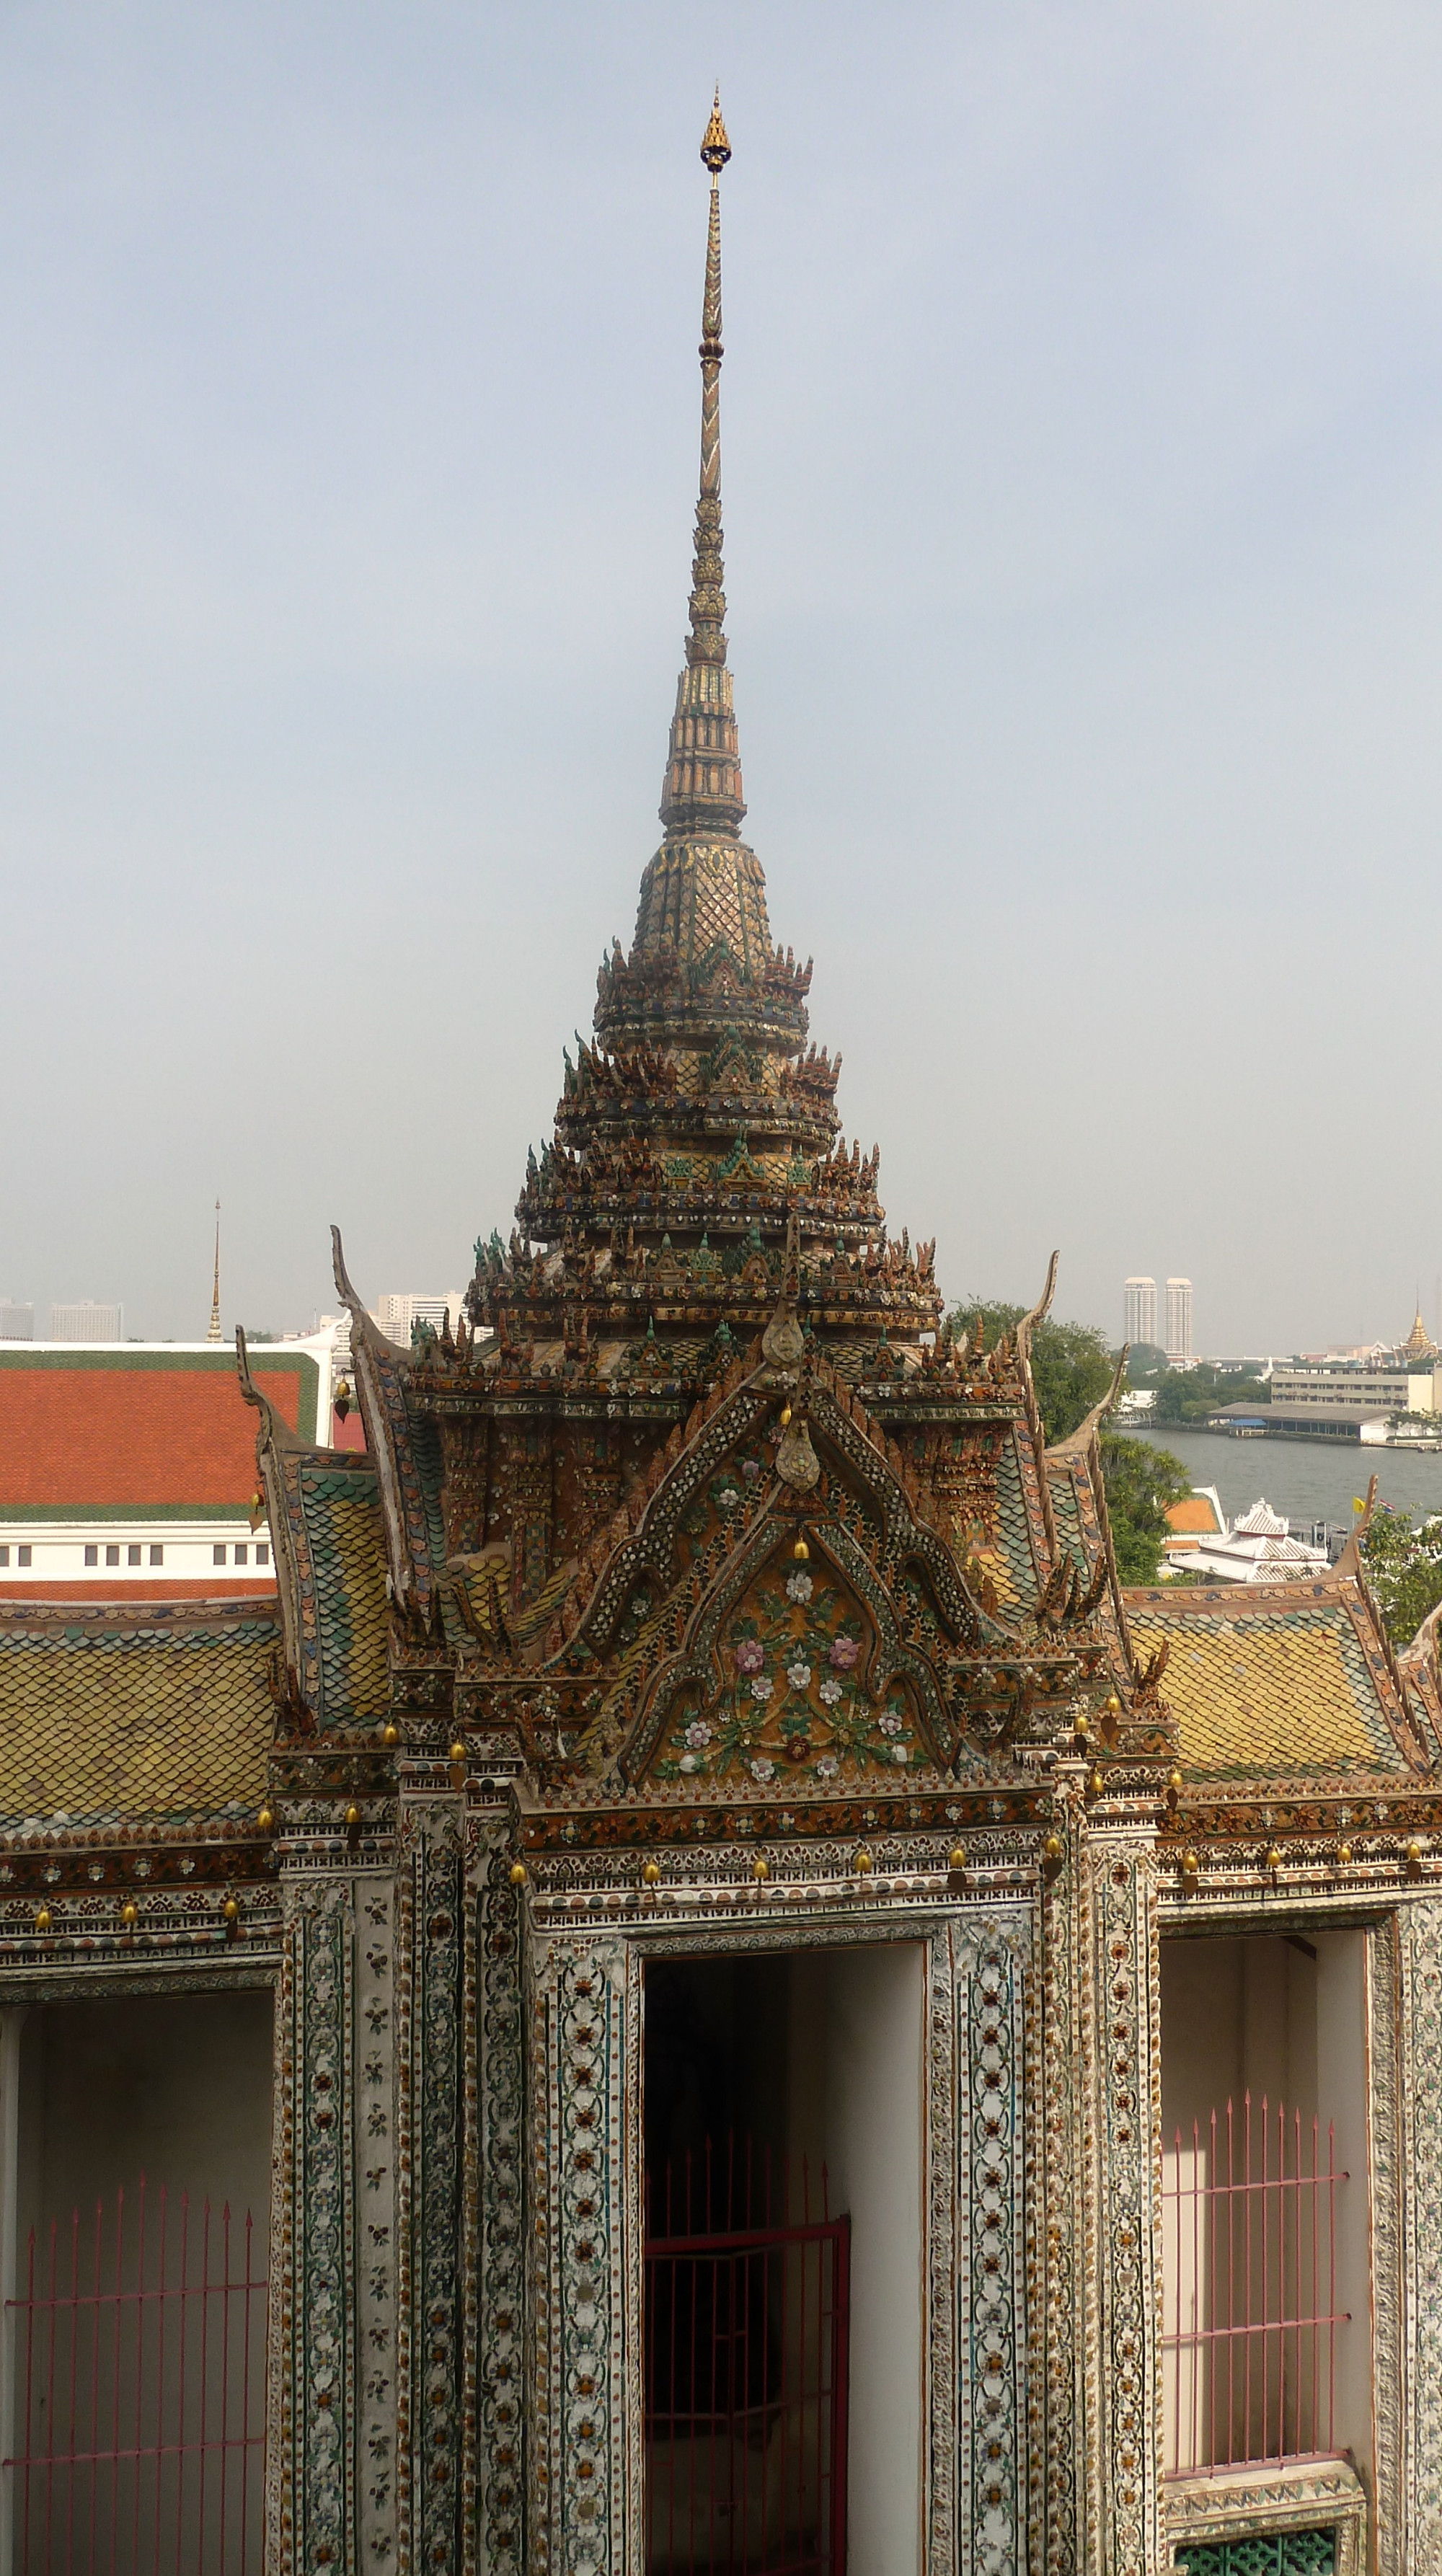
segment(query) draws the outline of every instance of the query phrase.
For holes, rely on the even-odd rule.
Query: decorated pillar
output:
[[[442,1762],[417,1760],[402,1766],[397,1823],[397,1965],[394,2003],[398,2134],[395,2183],[397,2567],[402,2576],[448,2576],[461,2564],[461,2324],[463,2093],[462,2005],[463,1913],[461,1804]]]
[[[639,2380],[639,2361],[630,2351],[630,2329],[641,2314],[641,2229],[639,2072],[640,1964],[623,1939],[543,1936],[534,1945],[530,1977],[531,2256],[529,2520],[532,2541],[527,2576],[627,2576],[642,2564],[643,2427],[629,2379]]]
[[[475,1925],[463,2018],[466,2112],[464,2241],[477,2249],[463,2281],[464,2403],[475,2424],[473,2458],[463,2466],[463,2569],[483,2568],[488,2576],[518,2576],[525,2562],[527,2452],[525,2078],[526,2056],[522,1985],[522,1890],[512,1879],[514,1852],[505,1815],[471,1813],[466,1882]]]
[[[1442,2306],[1439,2302],[1439,2254],[1442,2250],[1442,1898],[1419,1896],[1398,1909],[1399,2034],[1397,2084],[1400,2101],[1400,2173],[1402,2340],[1401,2481],[1402,2533],[1392,2537],[1392,2563],[1418,2569],[1442,2562]]]
[[[366,2419],[377,2412],[387,2445],[391,2420],[385,2388],[373,2403],[361,2392],[387,2370],[392,2302],[389,2247],[381,2249],[367,2310],[385,2320],[383,2344],[367,2343],[361,2288],[366,2247],[357,2186],[365,2101],[380,2103],[388,2123],[393,2093],[388,2028],[368,2028],[362,2012],[378,1972],[358,1973],[357,1923],[364,1903],[389,1905],[390,1877],[315,1866],[309,1853],[304,1864],[283,1856],[281,1965],[276,2016],[278,2131],[272,2230],[271,2426],[268,2447],[268,2564],[281,2576],[308,2576],[315,2569],[366,2571],[394,2565],[394,2517],[388,2459],[366,2442]]]
[[[957,2128],[948,2192],[933,2194],[930,2226],[932,2283],[950,2268],[954,2285],[950,2302],[935,2301],[931,2359],[933,2385],[942,2364],[955,2407],[949,2429],[957,2466],[954,2498],[946,2459],[934,2457],[930,2481],[931,2567],[969,2566],[993,2576],[1024,2576],[1031,2562],[1028,2529],[1032,2516],[1027,2356],[1029,2287],[1034,2265],[1028,2237],[1026,2121],[1032,2015],[1027,1994],[1032,1952],[1032,1909],[1017,1905],[972,1921],[958,1919],[951,1928],[954,2021],[947,2040],[954,2070]],[[939,2352],[935,2325],[944,2317],[955,2343],[951,2354]],[[935,2101],[932,2116],[933,2154],[939,2142]]]
[[[1132,1826],[1087,1823],[1073,1807],[1047,1909],[1046,2297],[1048,2442],[1047,2568],[1096,2576],[1153,2576],[1165,2564],[1159,2507],[1161,2472],[1161,2151],[1157,1916],[1152,1836]]]

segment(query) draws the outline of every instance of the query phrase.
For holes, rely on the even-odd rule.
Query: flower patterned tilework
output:
[[[238,1805],[253,1808],[263,1799],[274,1715],[266,1675],[279,1638],[279,1622],[268,1605],[240,1603],[233,1614],[154,1612],[141,1621],[66,1606],[0,1613],[0,1817],[7,1819],[212,1816]]]
[[[800,1774],[824,1785],[867,1773],[900,1772],[922,1757],[909,1691],[900,1679],[892,1679],[878,1700],[868,1685],[876,1638],[865,1612],[829,1568],[797,1563],[788,1551],[772,1559],[727,1622],[717,1643],[722,1681],[709,1697],[696,1687],[684,1692],[654,1770],[658,1779],[747,1779],[764,1788]]]

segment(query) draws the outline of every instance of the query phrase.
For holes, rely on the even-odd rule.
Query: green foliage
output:
[[[1376,1511],[1362,1550],[1367,1579],[1376,1598],[1388,1636],[1396,1647],[1409,1643],[1424,1620],[1442,1599],[1442,1516],[1432,1516],[1414,1529],[1410,1513]]]
[[[1170,1452],[1120,1433],[1104,1432],[1100,1444],[1106,1500],[1119,1579],[1123,1585],[1144,1586],[1157,1583],[1163,1562],[1162,1543],[1167,1533],[1166,1508],[1191,1492],[1191,1481],[1183,1462]]]
[[[1151,1585],[1160,1577],[1166,1507],[1192,1490],[1183,1462],[1168,1452],[1111,1431],[1103,1431],[1100,1445],[1104,1484],[1119,1577],[1124,1585]],[[1032,1331],[1031,1372],[1048,1445],[1067,1438],[1107,1392],[1116,1362],[1098,1328],[1046,1319]],[[950,1319],[956,1329],[974,1332],[978,1319],[984,1317],[988,1347],[1003,1332],[1013,1332],[1026,1309],[1005,1302],[970,1299],[955,1309]]]
[[[1069,1436],[1108,1392],[1115,1364],[1102,1334],[1096,1328],[1046,1319],[1034,1328],[1031,1341],[1032,1376],[1046,1439],[1050,1446]],[[1014,1329],[1027,1310],[1017,1304],[971,1299],[958,1306],[949,1318],[954,1328],[974,1335],[978,1321],[984,1318],[987,1346]]]
[[[1200,1361],[1188,1370],[1167,1369],[1157,1386],[1157,1399],[1152,1419],[1178,1425],[1203,1422],[1223,1407],[1236,1403],[1264,1405],[1270,1402],[1270,1386],[1241,1371],[1222,1371]]]
[[[1156,1387],[1166,1374],[1168,1365],[1165,1352],[1160,1346],[1148,1343],[1130,1345],[1127,1372],[1128,1383],[1133,1387]]]
[[[253,1347],[257,1345],[273,1343],[277,1338],[275,1334],[268,1330],[245,1328],[247,1345]]]

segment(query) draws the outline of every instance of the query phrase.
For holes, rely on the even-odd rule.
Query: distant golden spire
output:
[[[220,1203],[218,1198],[215,1204],[215,1242],[212,1309],[207,1337],[208,1343],[219,1344],[222,1340],[220,1309],[219,1259],[220,1241]]]

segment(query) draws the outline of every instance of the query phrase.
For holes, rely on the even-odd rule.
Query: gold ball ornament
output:
[[[653,1859],[648,1861],[643,1865],[642,1876],[645,1885],[654,1886],[659,1883],[661,1876],[660,1865]]]
[[[805,1563],[809,1558],[809,1547],[804,1538],[798,1537],[794,1544],[792,1552],[794,1560]]]
[[[770,1873],[769,1863],[764,1856],[758,1855],[753,1865],[752,1872],[753,1880],[759,1884],[769,1879]]]
[[[1045,1838],[1042,1848],[1043,1860],[1050,1864],[1058,1863],[1063,1857],[1063,1844],[1061,1839],[1056,1833],[1050,1833]]]
[[[967,1855],[964,1848],[959,1845],[953,1848],[948,1857],[948,1869],[954,1872],[959,1872],[965,1868]]]
[[[1182,1854],[1182,1868],[1184,1876],[1194,1879],[1199,1873],[1199,1856],[1195,1849],[1189,1848]]]
[[[42,1906],[36,1912],[34,1918],[34,1928],[36,1932],[41,1934],[48,1933],[51,1928],[52,1918],[48,1907]]]
[[[1169,1796],[1174,1804],[1179,1798],[1184,1784],[1182,1772],[1178,1769],[1173,1769],[1168,1776],[1167,1788]]]
[[[382,1742],[388,1747],[393,1747],[400,1742],[400,1729],[392,1722],[388,1722],[382,1730]]]
[[[345,1824],[347,1829],[352,1831],[359,1827],[361,1820],[360,1809],[354,1804],[350,1804],[345,1813]]]
[[[871,1853],[865,1847],[861,1847],[855,1852],[853,1865],[856,1873],[863,1875],[871,1874],[874,1868],[874,1862]]]
[[[258,1829],[266,1835],[273,1831],[275,1821],[273,1813],[268,1805],[263,1805],[256,1818]]]
[[[518,1861],[512,1865],[509,1875],[511,1885],[518,1889],[524,1886],[527,1881],[527,1871],[524,1864]]]
[[[225,1902],[222,1910],[225,1920],[232,1923],[238,1919],[240,1911],[239,1903],[232,1895]]]
[[[1283,1854],[1278,1846],[1272,1845],[1268,1849],[1265,1855],[1265,1866],[1270,1871],[1275,1872],[1281,1868],[1283,1861]]]
[[[1354,1858],[1353,1848],[1351,1844],[1345,1841],[1338,1845],[1336,1857],[1339,1866],[1345,1868],[1351,1866]]]
[[[1104,1789],[1104,1776],[1099,1768],[1094,1768],[1091,1774],[1089,1785],[1090,1793],[1094,1798],[1102,1796]]]
[[[1423,1845],[1417,1839],[1409,1842],[1406,1848],[1406,1859],[1408,1867],[1415,1870],[1420,1866],[1424,1855]]]
[[[458,1739],[452,1742],[449,1752],[449,1758],[452,1763],[463,1762],[466,1758],[467,1749],[464,1741]]]
[[[121,1909],[121,1922],[127,1930],[133,1929],[138,1921],[138,1910],[133,1901],[127,1901]]]
[[[782,1407],[779,1418],[782,1428],[788,1427],[792,1419],[792,1409],[789,1402]]]

